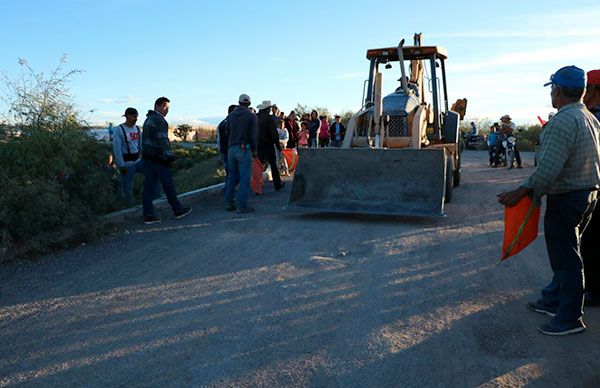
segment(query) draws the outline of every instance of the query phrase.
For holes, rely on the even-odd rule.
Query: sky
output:
[[[158,96],[167,96],[171,101],[169,123],[217,124],[241,93],[250,94],[254,107],[264,100],[271,100],[286,113],[298,104],[327,107],[332,113],[360,109],[364,81],[368,72],[366,49],[395,46],[403,38],[410,43],[415,32],[423,32],[422,44],[446,47],[449,57],[446,66],[450,102],[464,97],[468,99],[467,117],[497,120],[502,114],[510,114],[517,123],[535,122],[537,115],[546,116],[552,111],[548,88],[542,87],[550,75],[562,66],[575,65],[587,71],[600,68],[600,2],[584,0],[567,2],[563,0],[443,1],[304,1],[288,2],[284,1],[124,0],[0,0],[0,24],[5,35],[0,50],[0,72],[13,79],[20,75],[19,57],[36,70],[48,72],[56,66],[64,53],[68,56],[66,68],[84,70],[73,78],[70,87],[77,106],[91,124],[119,123],[126,106],[138,108],[142,118]],[[383,74],[387,92],[396,87],[399,70],[395,67]],[[0,104],[0,113],[7,108]]]

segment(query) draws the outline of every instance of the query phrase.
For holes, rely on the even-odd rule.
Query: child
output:
[[[329,131],[329,124],[326,116],[320,116],[321,124],[319,135],[319,147],[328,147],[329,145],[330,132]]]
[[[279,142],[280,146],[277,152],[277,156],[278,160],[277,162],[279,167],[280,173],[285,176],[290,176],[289,171],[287,163],[282,150],[286,148],[289,139],[289,135],[287,129],[285,128],[285,124],[284,120],[279,120],[277,129],[279,137]]]
[[[301,128],[299,132],[298,133],[298,146],[301,147],[308,147],[308,139],[309,135],[308,122],[304,120],[301,124]]]

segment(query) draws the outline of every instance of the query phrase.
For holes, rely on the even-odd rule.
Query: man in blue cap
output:
[[[583,312],[584,286],[583,265],[580,250],[580,238],[590,219],[596,202],[597,191],[600,187],[600,155],[599,140],[600,124],[586,108],[582,101],[586,85],[585,71],[574,66],[567,66],[558,70],[544,86],[551,85],[551,94],[552,105],[559,110],[546,125],[541,135],[538,165],[532,174],[517,189],[499,194],[498,202],[508,207],[515,206],[526,194],[538,199],[545,195],[547,204],[544,220],[544,232],[550,264],[554,274],[551,283],[542,290],[542,298],[527,304],[529,310],[552,316],[552,320],[538,327],[539,332],[549,335],[563,335],[581,332],[586,329],[582,319]]]

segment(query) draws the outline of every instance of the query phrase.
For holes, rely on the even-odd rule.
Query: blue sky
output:
[[[444,46],[450,52],[447,64],[450,100],[465,97],[469,100],[467,116],[496,119],[506,112],[522,123],[535,121],[536,115],[546,116],[550,111],[549,90],[541,86],[557,68],[573,64],[588,70],[600,68],[600,1],[496,1],[492,3],[463,1],[430,1],[426,2],[386,1],[355,2],[351,1],[218,1],[82,0],[0,0],[0,21],[4,34],[0,58],[0,71],[13,78],[19,74],[18,58],[25,58],[35,70],[51,70],[64,52],[68,57],[67,67],[86,71],[74,78],[71,87],[76,102],[82,111],[94,110],[87,118],[94,123],[118,122],[126,106],[133,106],[142,112],[150,108],[155,98],[164,95],[172,100],[169,120],[173,123],[216,122],[241,93],[248,93],[256,104],[269,98],[286,112],[299,103],[311,106],[326,106],[333,112],[359,109],[363,83],[369,67],[364,55],[368,48],[396,45],[402,37],[410,43],[415,32],[423,32],[423,44]],[[395,66],[391,74],[384,72],[384,84],[394,88],[398,70]]]

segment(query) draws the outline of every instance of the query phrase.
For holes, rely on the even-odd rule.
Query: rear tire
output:
[[[452,157],[447,158],[446,173],[446,183],[445,188],[444,203],[450,203],[452,199],[452,193],[454,185],[453,183],[454,179],[454,172],[453,165],[454,165]]]

